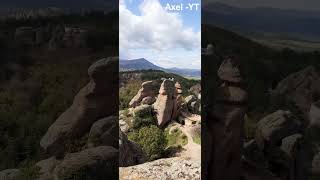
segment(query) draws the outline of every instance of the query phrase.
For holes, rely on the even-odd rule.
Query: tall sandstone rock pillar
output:
[[[243,139],[243,135],[244,117],[247,110],[247,103],[248,95],[245,86],[245,82],[240,72],[238,62],[232,58],[228,58],[223,61],[218,71],[218,76],[222,82],[216,91],[213,106],[208,109],[207,114],[207,120],[206,124],[210,135],[210,142],[211,150],[207,160],[207,180],[239,180],[241,176],[241,159]]]
[[[154,105],[154,107],[156,114],[159,128],[160,127],[164,127],[172,118],[174,106],[174,100],[175,86],[173,81],[169,80],[164,80],[160,88],[158,97]]]

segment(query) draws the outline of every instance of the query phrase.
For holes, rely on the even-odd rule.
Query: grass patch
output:
[[[194,143],[201,145],[201,136],[198,134],[197,134],[193,137],[192,138]]]
[[[174,128],[170,133],[169,130],[170,132],[169,127],[166,131],[165,129],[166,138],[168,142],[168,146],[184,146],[188,144],[188,139],[186,135],[179,129],[178,128]]]

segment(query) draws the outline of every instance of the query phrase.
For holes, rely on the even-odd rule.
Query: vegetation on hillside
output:
[[[202,46],[205,47],[209,44],[214,44],[215,53],[219,56],[216,60],[209,56],[205,56],[201,59],[203,64],[211,64],[210,67],[214,69],[210,69],[211,72],[217,72],[218,69],[223,57],[229,55],[235,55],[240,60],[243,75],[246,77],[250,96],[249,103],[249,113],[263,113],[274,110],[275,103],[270,101],[270,90],[275,88],[278,83],[292,73],[299,71],[309,66],[313,66],[320,71],[320,62],[319,64],[320,55],[320,51],[308,52],[299,52],[289,49],[276,50],[264,46],[236,34],[220,28],[203,25],[202,30]],[[216,74],[214,73],[210,79],[217,79]],[[214,89],[210,89],[208,93],[204,92],[204,96],[210,92],[211,95]],[[216,87],[220,81],[215,80],[216,84],[211,86]],[[203,72],[207,72],[209,70],[204,69]],[[209,67],[209,66],[203,66],[203,68]]]
[[[114,16],[112,13],[108,15],[94,14],[83,16],[72,15],[65,17],[59,17],[47,19],[0,21],[0,112],[0,170],[11,168],[21,168],[26,167],[42,158],[43,154],[39,144],[41,138],[57,117],[71,105],[74,97],[78,92],[88,81],[87,68],[94,62],[102,58],[117,55],[117,30],[113,29],[117,23],[116,18],[107,19]],[[85,26],[90,29],[89,36],[87,40],[88,47],[80,50],[70,49],[59,49],[55,51],[49,51],[44,47],[21,47],[14,43],[14,33],[16,28],[26,26],[38,27],[47,25],[54,26],[58,25]],[[100,39],[98,42],[91,39]],[[97,31],[102,33],[95,33]]]

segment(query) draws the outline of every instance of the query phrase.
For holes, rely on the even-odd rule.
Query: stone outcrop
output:
[[[146,105],[152,105],[156,100],[156,98],[154,97],[149,96],[147,97],[146,97],[141,100],[141,104]]]
[[[118,135],[117,137],[118,129],[118,117],[116,116],[112,116],[110,117],[104,118],[95,122],[92,126],[89,134],[88,141],[88,145],[89,147],[93,147],[101,145],[106,146],[111,146],[117,148],[118,146]]]
[[[220,98],[215,100],[214,106],[206,108],[206,141],[204,146],[207,147],[204,163],[207,167],[204,167],[205,172],[203,176],[204,179],[231,180],[239,179],[241,175],[241,152],[243,141],[243,133],[244,117],[247,110],[247,98],[248,96],[244,87],[245,83],[240,71],[238,62],[234,58],[230,57],[223,61],[218,71],[218,75],[222,82],[222,85],[217,89],[217,94],[224,94]]]
[[[119,122],[119,126],[120,130],[124,133],[128,133],[130,128],[127,122],[126,122],[122,119],[120,119]]]
[[[189,112],[196,114],[200,114],[201,112],[201,100],[199,99],[194,95],[190,95],[186,97],[185,100],[185,104]]]
[[[320,174],[320,153],[319,153],[315,155],[312,161],[312,168],[311,170],[312,174],[317,175],[319,176]]]
[[[182,158],[169,158],[167,159],[162,159],[142,164],[136,166],[120,168],[119,171],[119,179],[122,180],[132,179],[147,180],[185,180],[200,180],[201,172],[201,165],[200,161],[189,160]]]
[[[149,97],[153,98],[157,96],[159,87],[159,83],[155,81],[148,81],[143,83],[141,88],[131,101],[130,100],[129,107],[133,107],[133,108],[139,105],[144,98]]]
[[[40,145],[49,154],[57,156],[60,156],[64,154],[66,150],[66,144],[76,139],[81,137],[90,130],[91,125],[96,121],[102,118],[117,114],[118,109],[115,105],[118,101],[118,77],[113,75],[118,74],[118,58],[110,58],[106,59],[103,59],[93,64],[88,70],[90,81],[85,87],[81,89],[74,99],[73,103],[70,108],[65,111],[50,127],[41,140]]]
[[[256,165],[249,162],[250,161],[242,160],[242,168],[243,172],[242,177],[243,180],[281,180],[281,179],[277,177],[269,171]]]
[[[257,123],[256,133],[255,137],[256,141],[262,150],[265,146],[275,145],[280,143],[281,144],[282,139],[289,136],[302,131],[302,124],[297,117],[296,117],[291,113],[292,112],[279,110],[279,111],[273,113],[265,117]]]
[[[197,84],[193,86],[189,89],[189,92],[197,96],[198,99],[201,99],[201,84]]]
[[[9,169],[1,171],[0,172],[0,180],[15,180],[19,177],[22,172],[20,170],[16,169]]]
[[[87,149],[80,152],[68,154],[66,156],[60,164],[55,168],[54,173],[54,180],[67,179],[104,179],[108,176],[108,179],[114,179],[118,178],[118,174],[117,170],[118,166],[118,150],[112,147],[108,146],[101,146],[93,148]]]
[[[168,123],[172,118],[173,111],[174,107],[174,99],[175,89],[174,82],[171,80],[164,80],[160,87],[159,94],[157,100],[154,105],[154,109],[156,113],[158,124],[161,128],[162,127]]]
[[[53,174],[55,167],[61,162],[54,157],[51,157],[51,158],[43,160],[37,163],[35,166],[39,168],[39,175],[37,179],[38,180],[53,180]]]
[[[250,168],[257,169],[257,173],[262,171],[267,172],[280,179],[293,180],[305,180],[308,176],[308,171],[310,164],[309,149],[306,141],[303,135],[298,133],[303,133],[303,129],[302,122],[290,112],[280,110],[263,118],[258,122],[254,139],[244,145],[244,149],[243,153],[245,161],[244,168],[249,168],[245,165],[250,165]],[[243,170],[246,174],[246,169]]]
[[[320,101],[317,102],[312,104],[310,110],[309,115],[310,121],[310,125],[311,127],[320,128]]]
[[[131,166],[143,163],[147,160],[147,156],[145,155],[143,151],[139,145],[133,142],[128,140],[127,136],[121,131],[119,131],[119,167],[124,167]]]
[[[182,95],[183,92],[181,84],[178,82],[176,82],[175,85],[174,102],[173,112],[172,116],[172,120],[177,120],[177,119],[181,112],[182,111],[184,99]]]
[[[308,180],[308,176],[310,167],[310,157],[308,157],[309,152],[308,151],[307,145],[303,135],[299,134],[295,134],[285,138],[282,140],[281,149],[282,150],[289,156],[289,174],[288,176],[290,180]]]
[[[294,73],[290,75],[279,83],[276,88],[273,92],[274,95],[278,95],[286,97],[286,101],[287,100],[294,103],[300,110],[303,114],[305,119],[307,120],[307,125],[309,121],[308,117],[310,109],[312,103],[317,100],[320,96],[320,77],[315,68],[311,66],[306,68],[301,71]]]

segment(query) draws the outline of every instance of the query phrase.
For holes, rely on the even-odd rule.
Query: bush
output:
[[[141,83],[139,82],[133,82],[131,83],[130,83],[125,86],[120,88],[119,91],[119,109],[121,110],[125,109],[129,107],[129,104],[131,100],[137,93],[141,87]]]
[[[148,127],[152,125],[156,125],[156,121],[154,117],[147,117],[143,118],[139,117],[135,117],[133,122],[132,126],[134,130],[138,130],[142,128],[143,127]]]
[[[135,132],[129,133],[128,136],[129,140],[131,140],[139,144],[147,155],[149,160],[154,160],[162,157],[165,151],[165,149],[167,145],[167,141],[164,134],[163,130],[162,130],[156,126],[152,125],[149,127],[143,127],[137,131]]]

